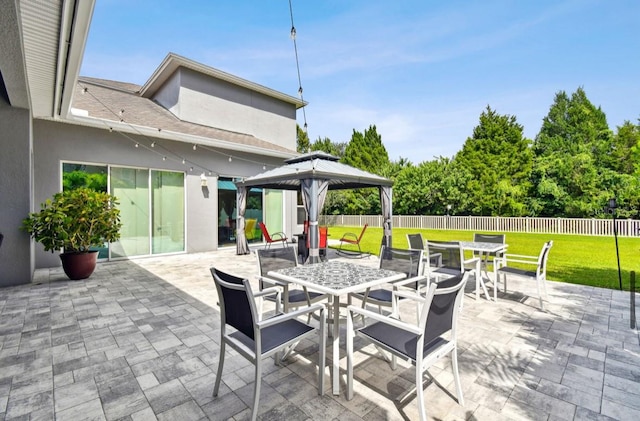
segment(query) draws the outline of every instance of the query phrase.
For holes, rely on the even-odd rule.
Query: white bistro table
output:
[[[486,286],[482,278],[481,269],[481,263],[484,258],[485,262],[488,258],[490,253],[498,253],[502,252],[507,248],[507,244],[486,242],[464,241],[459,241],[460,247],[464,250],[480,253],[482,258],[476,261],[476,299],[479,299],[479,289],[481,287],[488,301],[490,298]],[[497,301],[497,279],[493,278],[494,286],[494,301]],[[488,279],[491,280],[488,273],[486,273]]]
[[[369,288],[404,279],[406,274],[390,270],[369,267],[348,262],[334,261],[328,261],[315,264],[303,265],[268,272],[268,276],[278,280],[298,284],[311,290],[326,294],[330,294],[333,298],[333,367],[332,371],[333,391],[334,396],[339,394],[339,342],[340,296],[356,292],[361,292]]]

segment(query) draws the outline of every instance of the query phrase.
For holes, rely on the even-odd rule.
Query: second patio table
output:
[[[278,280],[298,284],[315,291],[333,296],[333,367],[332,371],[333,385],[333,395],[339,395],[339,342],[340,296],[356,292],[361,292],[369,288],[404,279],[406,274],[390,270],[375,268],[347,262],[335,261],[328,261],[320,263],[287,268],[267,272],[268,276]]]

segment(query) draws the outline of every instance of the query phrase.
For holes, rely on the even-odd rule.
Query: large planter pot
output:
[[[87,252],[71,252],[61,253],[60,256],[65,274],[72,280],[79,280],[88,278],[94,271],[96,266],[97,261],[98,251],[91,251]]]

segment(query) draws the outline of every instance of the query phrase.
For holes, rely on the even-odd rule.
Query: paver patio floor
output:
[[[153,420],[248,419],[253,388],[253,366],[233,351],[227,355],[220,395],[214,399],[212,393],[219,352],[219,315],[215,290],[208,267],[213,266],[255,280],[257,269],[255,254],[236,257],[234,248],[214,252],[102,263],[88,281],[68,281],[60,269],[39,271],[33,284],[0,289],[0,420],[54,419],[59,420]],[[448,358],[434,368],[426,387],[425,400],[429,419],[502,420],[512,419],[555,420],[640,420],[640,349],[638,332],[630,327],[630,294],[604,289],[549,282],[550,303],[540,312],[537,299],[525,295],[536,287],[509,280],[509,294],[499,293],[498,303],[476,299],[468,284],[459,326],[459,358],[465,405],[457,405]],[[401,404],[396,399],[412,385],[413,371],[405,364],[394,371],[368,346],[357,356],[354,400],[346,401],[344,375],[340,396],[331,396],[329,370],[325,369],[327,393],[319,397],[315,383],[318,342],[304,341],[282,366],[266,363],[260,403],[260,418],[267,420],[365,420],[418,419],[415,396]],[[377,265],[375,256],[354,262]],[[407,306],[406,320],[411,320],[413,310]],[[343,348],[340,362],[346,366]]]

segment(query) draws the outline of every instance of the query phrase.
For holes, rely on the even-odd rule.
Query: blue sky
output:
[[[583,86],[590,101],[604,110],[612,131],[626,120],[637,123],[640,116],[640,0],[496,0],[472,1],[292,0],[304,99],[310,103],[305,110],[310,140],[327,137],[336,142],[348,142],[354,129],[361,132],[374,123],[392,160],[404,157],[415,163],[455,154],[471,134],[487,104],[501,114],[515,115],[527,138],[534,138],[558,91],[570,93]],[[144,84],[169,51],[296,97],[298,84],[288,0],[97,0],[80,75]],[[298,121],[302,126],[303,114],[299,110]]]

